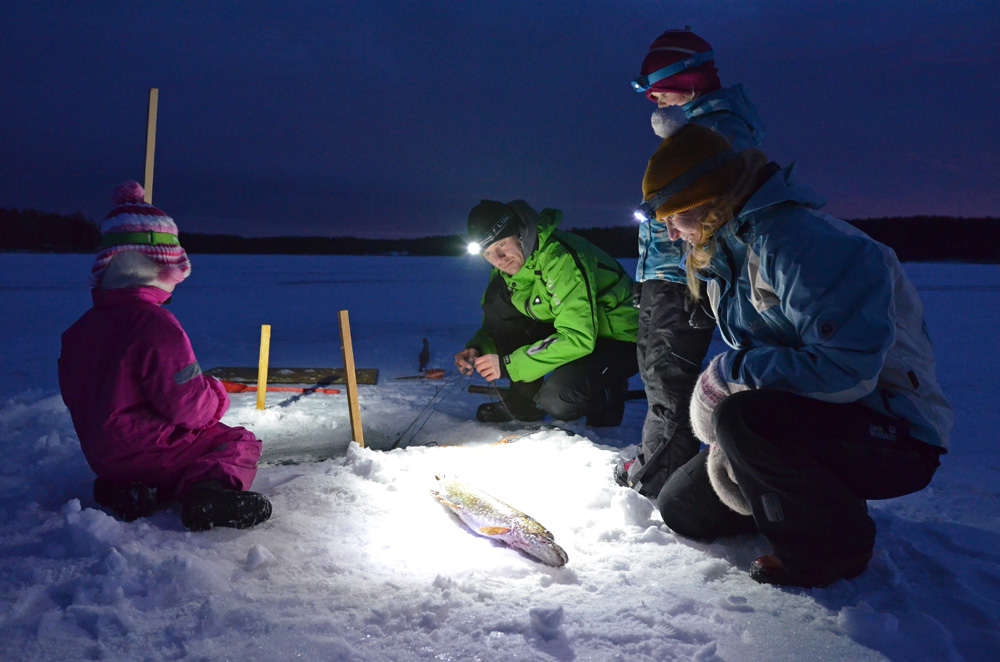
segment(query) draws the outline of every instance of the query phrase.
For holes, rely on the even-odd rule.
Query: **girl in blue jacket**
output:
[[[687,407],[702,364],[712,340],[715,324],[701,306],[692,306],[679,264],[684,251],[683,242],[670,238],[663,224],[641,223],[638,232],[638,258],[635,281],[638,285],[639,329],[637,339],[638,359],[648,405],[638,453],[632,461],[621,460],[615,471],[616,480],[655,500],[670,474],[698,453],[699,445],[691,429]],[[710,44],[688,29],[664,31],[651,45],[641,66],[641,75],[632,82],[633,88],[658,105],[651,121],[657,133],[673,114],[685,115],[690,121],[721,133],[737,149],[758,147],[765,132],[757,112],[742,84],[722,88]]]
[[[893,252],[845,222],[817,211],[824,201],[810,189],[795,182],[791,167],[782,169],[756,150],[736,151],[720,134],[681,120],[664,131],[665,138],[651,158],[643,181],[644,203],[638,211],[689,247],[683,264],[689,289],[696,297],[702,280],[728,351],[714,357],[699,378],[689,407],[693,430],[710,447],[672,474],[657,497],[664,522],[682,536],[705,540],[757,529],[766,536],[774,551],[754,561],[749,574],[759,582],[818,587],[863,573],[872,555],[876,526],[867,513],[866,500],[891,498],[918,491],[929,483],[947,446],[953,413],[936,380],[934,355],[917,294]]]

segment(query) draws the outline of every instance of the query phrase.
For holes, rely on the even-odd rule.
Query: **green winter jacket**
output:
[[[518,210],[522,226],[522,250],[527,236],[529,243],[523,266],[513,277],[493,268],[489,279],[501,277],[507,282],[513,304],[524,316],[551,323],[555,328],[555,333],[542,341],[521,347],[500,359],[512,381],[532,381],[567,363],[593,353],[597,338],[636,342],[639,312],[632,306],[632,279],[618,262],[600,249],[577,235],[557,229],[564,215],[559,210],[545,209],[538,213],[519,200],[521,205]],[[496,344],[482,327],[466,345],[477,349],[481,355],[497,353]],[[532,249],[537,231],[537,248]]]

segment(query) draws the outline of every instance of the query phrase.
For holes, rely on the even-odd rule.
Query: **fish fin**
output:
[[[477,530],[479,534],[486,536],[497,536],[502,535],[510,531],[510,528],[502,527],[482,527]]]

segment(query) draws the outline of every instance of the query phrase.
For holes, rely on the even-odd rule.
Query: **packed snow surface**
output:
[[[629,401],[622,427],[593,429],[574,423],[498,426],[475,423],[474,408],[491,397],[467,392],[468,385],[485,383],[456,375],[451,359],[478,326],[486,269],[477,258],[193,256],[193,276],[178,288],[170,308],[187,330],[203,367],[256,365],[261,324],[270,324],[272,367],[335,367],[343,365],[336,312],[349,310],[356,366],[379,369],[378,384],[359,387],[365,448],[352,441],[346,395],[269,393],[265,410],[256,410],[256,393],[234,394],[224,423],[248,427],[264,441],[264,457],[253,488],[273,500],[274,517],[256,529],[186,532],[174,507],[126,525],[94,505],[90,473],[57,386],[58,335],[89,307],[89,256],[0,254],[0,445],[0,660],[607,660],[638,661],[1000,660],[1000,447],[998,443],[1000,266],[913,264],[906,267],[922,296],[938,359],[939,379],[957,411],[952,447],[930,487],[912,496],[869,504],[879,530],[873,561],[863,576],[822,589],[788,589],[756,584],[745,574],[751,561],[770,549],[759,535],[698,544],[672,534],[651,502],[613,482],[611,470],[619,454],[635,452],[646,401]],[[454,474],[540,521],[570,556],[565,567],[551,568],[511,548],[473,534],[428,491],[440,474]],[[416,374],[423,337],[432,349],[430,367],[448,370],[444,380],[396,380]]]

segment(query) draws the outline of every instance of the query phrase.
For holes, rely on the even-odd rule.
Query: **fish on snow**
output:
[[[435,476],[439,482],[431,492],[438,500],[452,510],[476,534],[502,542],[529,555],[550,566],[560,567],[567,563],[568,555],[555,541],[553,535],[535,519],[456,477]]]

